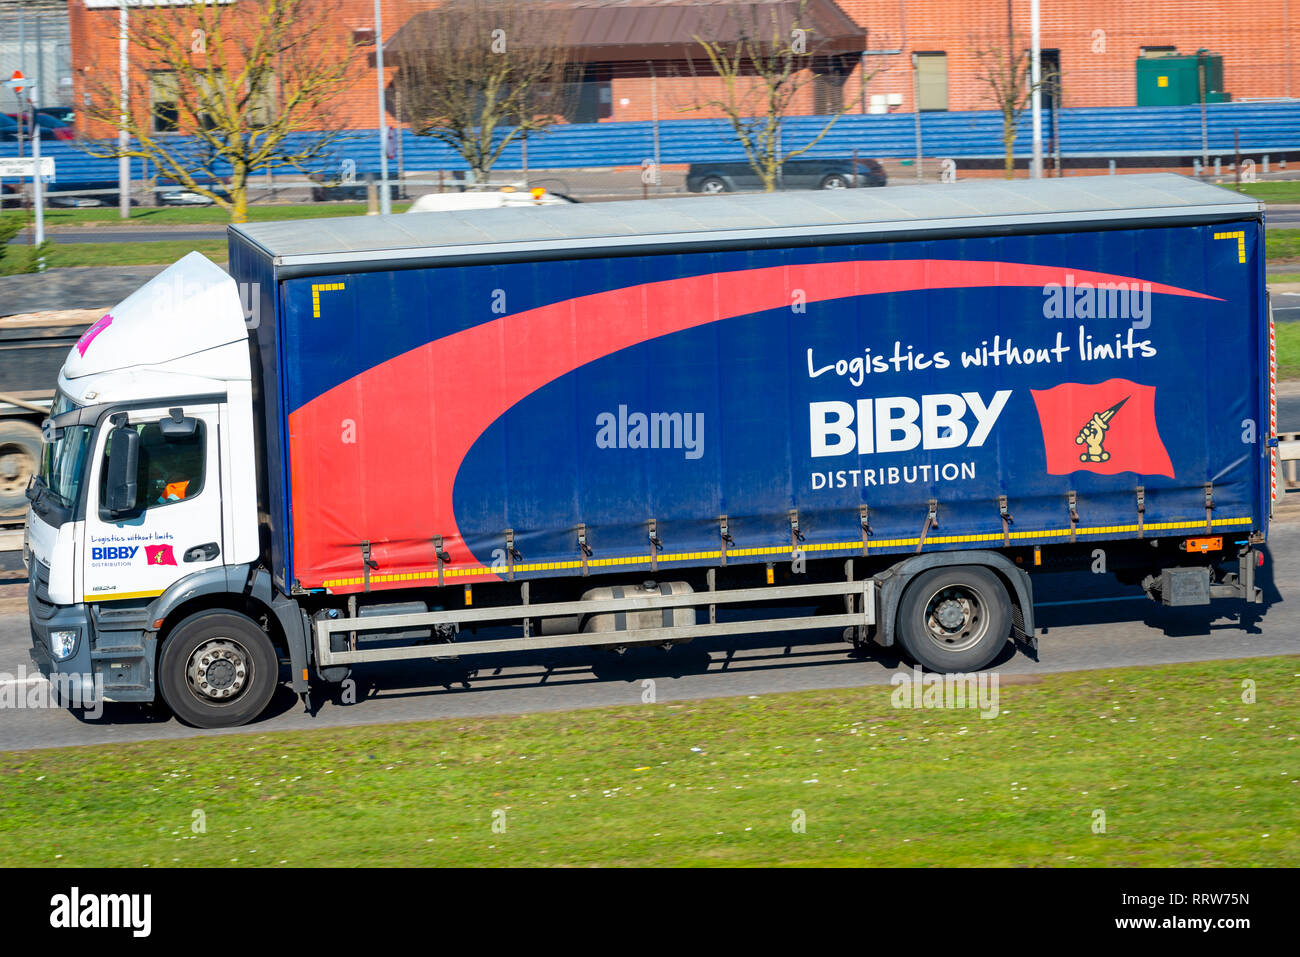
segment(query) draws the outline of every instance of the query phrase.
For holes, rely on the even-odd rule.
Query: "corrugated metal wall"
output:
[[[1200,106],[1148,108],[1108,108],[1059,111],[1061,150],[1064,157],[1199,156],[1202,151]],[[528,167],[535,169],[632,166],[656,157],[653,123],[603,123],[560,126],[528,142]],[[1235,130],[1244,154],[1300,152],[1300,101],[1218,104],[1207,107],[1208,158],[1232,156]],[[877,157],[904,158],[917,155],[914,114],[876,116],[845,115],[808,155]],[[994,158],[1002,156],[1001,114],[991,111],[921,114],[922,152],[925,157]],[[676,120],[659,124],[659,163],[666,164],[745,158],[725,120]],[[93,159],[74,146],[46,141],[42,151],[57,158],[57,183],[116,182],[116,160]],[[466,169],[465,165],[445,144],[404,132],[404,164],[406,172]],[[336,145],[332,162],[318,164],[319,170],[353,160],[358,175],[379,171],[375,131],[352,131]],[[792,117],[785,122],[785,149],[795,149],[816,135],[826,120],[818,117]],[[1027,112],[1021,119],[1016,155],[1027,156],[1030,149],[1030,120]],[[497,165],[501,170],[522,168],[521,148],[512,143]],[[3,155],[15,155],[13,144],[5,144]]]

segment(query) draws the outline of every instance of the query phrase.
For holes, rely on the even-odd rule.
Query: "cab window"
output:
[[[137,475],[137,497],[133,511],[137,513],[192,499],[202,492],[205,470],[206,428],[200,419],[193,434],[185,437],[165,437],[158,422],[130,424],[140,435]],[[105,499],[110,449],[107,444],[100,472],[100,502]]]

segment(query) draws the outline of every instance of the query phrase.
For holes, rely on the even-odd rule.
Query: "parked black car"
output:
[[[367,197],[367,183],[362,179],[344,184],[339,182],[337,178],[328,176],[322,173],[310,173],[307,178],[313,182],[321,185],[312,185],[310,194],[312,203],[331,201],[365,201]]]
[[[868,159],[801,158],[786,161],[783,165],[780,185],[784,188],[832,189],[885,186],[887,181],[886,172],[876,160]],[[692,192],[715,193],[761,189],[762,183],[757,173],[748,162],[691,163],[686,178],[687,189]]]

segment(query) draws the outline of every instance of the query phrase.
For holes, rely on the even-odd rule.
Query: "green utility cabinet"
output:
[[[1223,90],[1223,59],[1220,54],[1179,55],[1141,56],[1136,61],[1137,106],[1158,106],[1196,104],[1200,102],[1200,82],[1197,74],[1203,63],[1205,77],[1206,103],[1229,102],[1232,96]]]

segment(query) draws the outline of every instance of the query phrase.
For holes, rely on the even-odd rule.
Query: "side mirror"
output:
[[[169,410],[169,417],[159,421],[160,431],[164,438],[170,440],[189,438],[193,436],[197,429],[197,420],[192,417],[185,417],[181,408],[174,408]]]
[[[131,511],[135,508],[137,497],[137,477],[140,437],[138,432],[128,427],[119,427],[114,429],[109,438],[108,473],[106,479],[105,508],[114,515]]]

